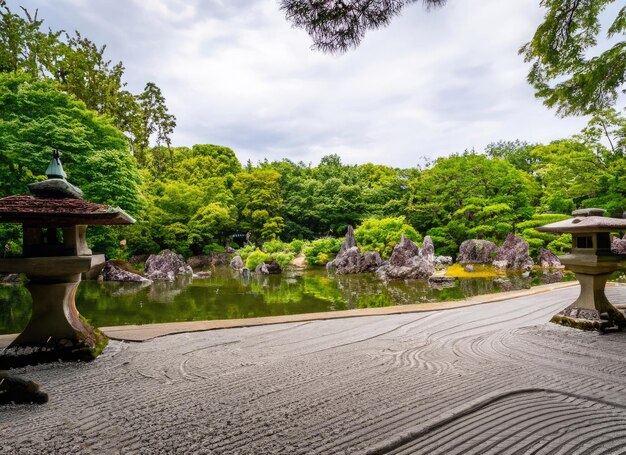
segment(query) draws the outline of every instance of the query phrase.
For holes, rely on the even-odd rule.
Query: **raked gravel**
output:
[[[579,289],[575,287],[470,307],[439,311],[304,322],[170,335],[139,343],[112,341],[100,358],[90,363],[40,365],[11,372],[38,382],[51,399],[46,405],[13,405],[0,408],[0,454],[195,454],[337,454],[366,453],[430,454],[611,454],[626,453],[626,334],[585,332],[553,325],[546,321],[575,298]],[[614,287],[606,290],[611,302],[626,303],[626,288]]]

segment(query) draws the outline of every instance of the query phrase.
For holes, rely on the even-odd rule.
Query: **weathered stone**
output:
[[[39,385],[32,381],[23,379],[18,377],[9,376],[6,372],[0,370],[0,404],[19,403],[33,403],[42,404],[48,402],[48,396],[46,393],[39,391]]]
[[[17,283],[21,282],[20,274],[16,273],[12,273],[10,274],[4,275],[0,275],[0,282],[7,283]]]
[[[327,269],[336,269],[336,273],[341,274],[354,274],[359,273],[372,272],[382,265],[382,260],[378,252],[366,252],[362,255],[360,250],[356,245],[352,226],[348,226],[346,237],[340,248],[339,252],[335,259],[327,264]]]
[[[109,281],[132,282],[151,282],[151,280],[139,275],[122,269],[118,267],[111,261],[107,261],[102,269],[101,274],[103,281]]]
[[[168,249],[162,251],[159,255],[151,255],[145,263],[145,273],[146,277],[152,280],[167,280],[172,281],[177,275],[192,275],[193,271],[191,267],[185,263],[183,256],[176,253]]]
[[[445,288],[454,287],[456,278],[443,275],[433,275],[428,278],[429,286],[433,289],[437,290],[441,290]]]
[[[626,255],[626,234],[622,239],[618,238],[614,238],[612,241],[611,246],[611,251],[615,254],[622,255]]]
[[[420,255],[420,249],[409,239],[403,236],[400,242],[394,248],[388,263],[380,267],[376,272],[379,278],[384,280],[395,279],[426,279],[434,274],[434,266],[433,262]]]
[[[464,267],[464,271],[470,273],[475,272],[475,265],[473,264],[469,264]]]
[[[255,269],[255,273],[266,274],[264,275],[275,274],[281,274],[282,270],[278,262],[274,260],[270,261],[272,262],[259,264]]]
[[[453,264],[453,260],[451,256],[436,256],[434,259],[434,263],[436,268],[449,266]]]
[[[556,270],[543,270],[539,277],[542,284],[550,284],[560,282],[564,276],[564,272],[560,268]]]
[[[241,257],[242,256],[237,255],[233,257],[233,258],[230,262],[230,267],[236,270],[240,270],[244,268],[244,263]]]
[[[498,252],[493,262],[494,266],[499,269],[514,270],[532,270],[534,263],[528,252],[529,250],[529,245],[527,241],[513,233],[509,233],[504,243]]]
[[[429,261],[434,263],[435,255],[434,256],[435,250],[434,245],[432,240],[430,236],[426,236],[420,249],[420,256],[428,260]]]
[[[464,241],[460,246],[457,262],[461,264],[489,264],[493,261],[494,257],[498,252],[498,248],[496,244],[486,240],[473,239]]]
[[[543,268],[561,268],[563,267],[558,257],[553,253],[549,250],[541,247],[537,262]]]

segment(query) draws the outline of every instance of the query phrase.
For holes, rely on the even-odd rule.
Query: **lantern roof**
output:
[[[535,228],[537,230],[541,232],[562,233],[590,233],[605,232],[622,231],[626,230],[626,219],[620,218],[611,218],[597,215],[604,213],[604,209],[582,209],[573,212],[574,218],[553,223]]]

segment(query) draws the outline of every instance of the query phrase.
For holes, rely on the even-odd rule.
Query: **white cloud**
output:
[[[47,25],[57,28],[77,29],[98,43],[108,43],[109,58],[125,62],[130,89],[139,91],[147,80],[161,86],[171,111],[179,118],[174,144],[217,143],[234,148],[241,161],[284,158],[316,162],[325,154],[338,152],[347,163],[375,162],[403,167],[415,165],[421,156],[437,157],[470,148],[481,150],[491,141],[518,138],[530,141],[548,141],[573,134],[583,126],[583,119],[558,119],[535,99],[525,80],[527,68],[516,50],[531,37],[543,14],[525,0],[490,1],[486,0],[455,0],[440,10],[428,12],[416,5],[410,7],[387,28],[369,33],[359,48],[339,57],[310,50],[310,40],[302,30],[292,29],[278,9],[278,2],[265,0],[221,0],[187,1],[180,0],[87,2],[78,0],[59,0],[54,3],[38,0],[23,2],[31,9],[39,7]]]

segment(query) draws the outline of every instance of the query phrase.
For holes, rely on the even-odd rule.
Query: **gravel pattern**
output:
[[[439,454],[566,454],[626,453],[626,334],[584,332],[547,323],[550,317],[573,301],[579,289],[573,288],[466,308],[433,312],[352,318],[171,335],[143,343],[111,342],[100,358],[91,363],[41,365],[12,371],[39,383],[51,400],[45,405],[11,405],[0,408],[0,454],[157,454],[161,453],[238,454]],[[626,301],[623,288],[607,288],[608,297],[617,304]]]

